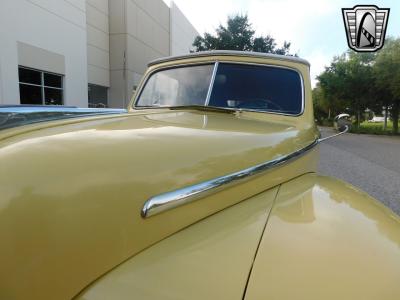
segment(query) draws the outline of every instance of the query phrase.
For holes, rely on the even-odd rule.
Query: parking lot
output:
[[[325,175],[336,177],[352,184],[360,188],[381,201],[387,206],[400,215],[400,137],[365,135],[349,134],[345,134],[326,141],[322,143],[320,148],[321,156],[319,167],[319,173]],[[332,129],[324,127],[319,129],[323,137],[336,133]]]

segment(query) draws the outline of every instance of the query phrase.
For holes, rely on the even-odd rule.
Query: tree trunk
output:
[[[360,129],[360,109],[358,109],[357,112],[357,130],[359,133]]]

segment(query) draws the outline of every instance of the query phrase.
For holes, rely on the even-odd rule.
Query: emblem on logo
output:
[[[390,8],[379,8],[374,5],[358,5],[351,8],[343,8],[342,11],[344,23],[347,35],[348,46],[352,49],[359,52],[373,52],[383,48]]]

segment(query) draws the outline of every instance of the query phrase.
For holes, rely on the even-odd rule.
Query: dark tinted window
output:
[[[62,90],[58,89],[50,88],[44,88],[45,98],[45,105],[62,105],[63,103],[62,94]]]
[[[278,112],[289,114],[299,114],[302,110],[302,84],[299,73],[293,70],[282,68],[265,66],[221,63],[218,68],[209,104],[210,106],[236,108]]]
[[[44,74],[44,86],[60,88],[62,88],[62,76],[53,74],[45,73]]]
[[[57,74],[47,73],[39,70],[35,70],[19,66],[19,79],[20,101],[21,104],[39,105],[63,105],[63,76]]]
[[[40,86],[34,86],[30,85],[20,84],[19,88],[20,92],[20,100],[21,104],[34,104],[41,105],[42,103],[42,90]]]
[[[41,73],[35,70],[28,69],[19,67],[18,72],[19,70],[19,81],[23,83],[27,83],[32,84],[41,85]]]
[[[107,87],[100,86],[91,84],[89,84],[88,87],[88,93],[89,107],[98,108],[103,108],[108,107],[108,94]]]

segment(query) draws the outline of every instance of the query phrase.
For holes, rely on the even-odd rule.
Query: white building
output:
[[[174,3],[169,7],[161,0],[0,0],[0,104],[59,104],[83,107],[91,106],[126,107],[134,89],[138,84],[149,61],[160,57],[188,53],[195,37],[198,33]]]

